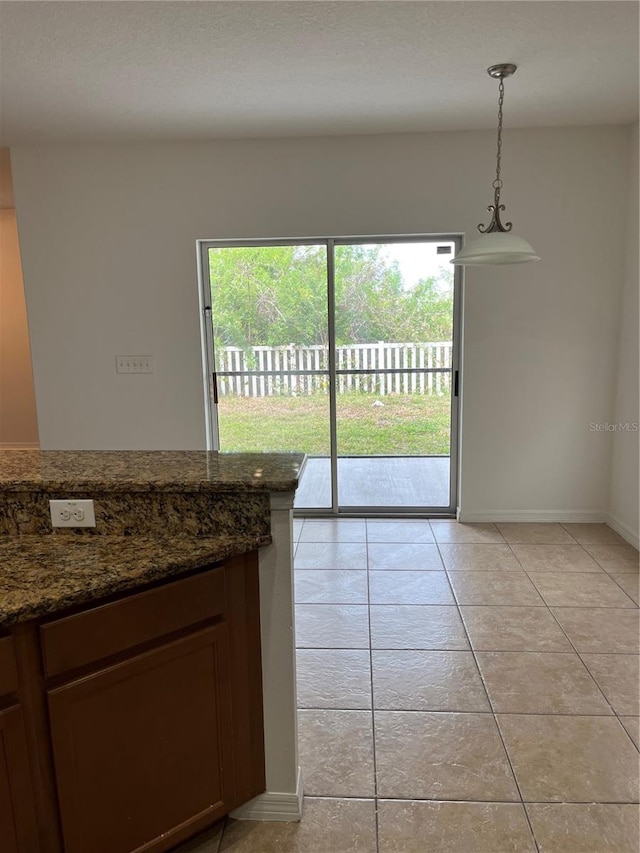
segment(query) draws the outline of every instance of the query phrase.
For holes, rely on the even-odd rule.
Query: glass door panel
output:
[[[295,509],[303,513],[450,513],[455,507],[457,404],[457,360],[454,333],[455,302],[454,269],[448,263],[456,248],[456,238],[407,238],[261,242],[249,245],[219,242],[203,244],[204,293],[203,302],[207,323],[211,445],[223,451],[303,451],[308,460],[296,494]]]
[[[208,248],[214,364],[213,393],[217,419],[217,448],[223,451],[304,451],[308,456],[307,470],[296,498],[296,508],[330,509],[332,505],[330,466],[331,450],[329,376],[329,338],[327,304],[327,246],[320,244],[287,244],[283,245],[219,246]]]
[[[451,240],[336,244],[335,253],[336,414],[338,502],[340,509],[347,512],[363,509],[421,511],[427,508],[448,509],[451,502],[451,448],[453,361],[454,273],[448,262],[455,246]]]

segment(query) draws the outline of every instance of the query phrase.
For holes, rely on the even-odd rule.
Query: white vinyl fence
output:
[[[451,390],[452,342],[420,343],[389,343],[381,342],[337,347],[336,366],[338,371],[368,371],[387,370],[393,373],[357,373],[337,374],[337,393],[364,392],[380,395],[395,394],[414,394],[443,395]],[[328,393],[328,348],[323,345],[305,346],[291,345],[277,347],[255,346],[248,351],[234,347],[217,347],[218,394],[251,397]],[[320,371],[321,373],[297,373],[293,371]],[[427,372],[438,369],[445,372]]]

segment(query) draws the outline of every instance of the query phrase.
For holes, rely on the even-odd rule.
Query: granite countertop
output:
[[[104,535],[91,537],[17,536],[0,537],[0,625],[4,626],[53,613],[75,605],[84,604],[155,581],[232,556],[238,555],[270,543],[271,536],[220,535],[215,537],[176,537],[114,536]]]
[[[102,492],[116,491],[139,492],[166,491],[198,492],[253,491],[257,490],[281,492],[295,491],[305,459],[304,453],[225,453],[201,451],[54,451],[18,450],[0,452],[0,491],[31,492],[73,489],[77,491],[98,489]]]
[[[243,454],[189,451],[0,451],[0,467],[0,539],[0,624],[5,626],[84,604],[269,544],[269,492],[294,492],[306,457],[302,453]],[[48,503],[50,495],[67,491],[96,499],[96,528],[52,531]]]

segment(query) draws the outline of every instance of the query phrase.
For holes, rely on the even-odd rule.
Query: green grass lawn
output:
[[[451,396],[393,395],[382,397],[373,394],[353,393],[337,395],[338,452],[339,456],[358,455],[449,455],[450,416]],[[249,398],[232,396],[219,397],[220,448],[224,451],[301,451],[313,456],[329,456],[329,397],[323,393],[306,396]]]

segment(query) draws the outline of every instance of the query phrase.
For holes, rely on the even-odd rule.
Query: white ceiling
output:
[[[485,74],[487,65],[509,61],[520,65],[516,77],[506,82],[505,126],[535,126],[630,123],[638,117],[638,0],[537,0],[442,2],[391,0],[325,0],[191,2],[187,0],[104,2],[8,2],[0,1],[0,146],[63,141],[186,140],[238,137],[330,135],[494,128],[498,85]]]

